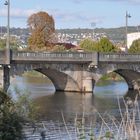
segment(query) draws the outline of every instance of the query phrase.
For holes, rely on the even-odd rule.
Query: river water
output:
[[[43,77],[21,77],[17,76],[13,81],[10,87],[10,89],[13,93],[15,88],[17,88],[24,92],[29,93],[30,97],[38,108],[38,116],[39,116],[37,129],[32,128],[31,126],[26,128],[28,135],[27,133],[28,140],[39,140],[44,137],[44,140],[48,139],[53,140],[53,139],[57,140],[63,140],[72,139],[76,140],[80,136],[76,136],[80,133],[80,129],[77,130],[76,128],[82,126],[84,121],[84,134],[86,139],[90,139],[89,133],[91,129],[91,125],[95,128],[91,130],[93,130],[95,135],[99,132],[98,128],[102,125],[100,123],[101,119],[100,115],[104,117],[104,114],[109,114],[109,115],[117,118],[120,117],[120,112],[118,102],[121,106],[121,110],[125,109],[123,102],[123,98],[125,98],[128,92],[127,93],[128,88],[126,83],[122,81],[123,82],[113,82],[109,85],[105,86],[96,86],[94,89],[94,93],[89,93],[85,94],[70,92],[55,92],[53,85],[47,78]],[[81,126],[77,126],[77,124],[80,125]],[[44,132],[42,135],[42,131]]]

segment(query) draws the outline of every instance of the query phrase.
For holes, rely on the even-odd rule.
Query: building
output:
[[[135,33],[131,33],[127,34],[127,46],[129,49],[132,44],[134,40],[140,39],[140,32],[133,32]]]

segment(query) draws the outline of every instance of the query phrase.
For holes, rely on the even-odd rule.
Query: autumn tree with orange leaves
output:
[[[43,50],[51,50],[52,45],[51,45],[53,40],[55,29],[54,21],[53,17],[48,14],[47,12],[41,12],[43,11],[36,13],[35,13],[31,15],[28,19],[28,24],[30,31],[30,36],[28,40],[28,49],[33,50],[33,51],[35,50],[39,51],[38,50],[42,51],[41,50],[45,51]]]

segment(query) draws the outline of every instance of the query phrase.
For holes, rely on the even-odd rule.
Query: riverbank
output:
[[[106,86],[114,83],[115,82],[123,82],[124,81],[125,82],[123,78],[119,75],[113,72],[102,76],[100,80],[96,83],[96,86]]]
[[[26,72],[22,75],[24,76],[29,77],[46,77],[46,76],[39,72],[33,70],[33,71]]]

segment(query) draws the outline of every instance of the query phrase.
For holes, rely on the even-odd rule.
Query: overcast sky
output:
[[[125,14],[127,10],[129,12],[132,17],[128,19],[128,23],[129,25],[133,25],[135,26],[140,25],[140,0],[10,0],[10,26],[13,27],[27,27],[27,20],[30,15],[39,11],[45,11],[47,12],[54,17],[55,23],[55,25],[57,29],[64,28],[91,28],[91,23],[94,23],[92,27],[93,28],[102,28],[100,27],[107,28],[125,26]],[[7,11],[7,6],[4,5],[5,0],[1,0],[0,3],[0,26],[6,25],[7,23],[7,17],[6,19]]]

